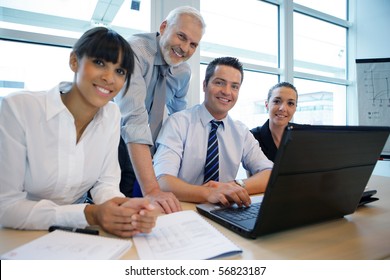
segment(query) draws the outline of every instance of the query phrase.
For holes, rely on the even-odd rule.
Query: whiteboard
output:
[[[359,125],[380,126],[390,126],[390,58],[381,58],[377,59],[357,59],[356,62],[357,85],[358,97],[358,105]],[[383,155],[390,156],[390,139],[389,137],[383,151]]]

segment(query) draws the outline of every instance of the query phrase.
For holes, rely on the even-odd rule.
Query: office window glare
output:
[[[337,17],[346,20],[347,18],[347,0],[294,0],[294,3],[299,4],[318,11]]]
[[[346,86],[297,78],[294,78],[294,84],[298,91],[298,104],[296,112],[294,115],[294,122],[303,124],[332,125],[346,125]]]
[[[65,1],[57,0],[42,0],[36,1],[14,0],[1,0],[1,7],[17,10],[34,13],[74,19],[83,20],[89,19],[92,15],[98,0],[81,1],[77,0],[69,0]]]
[[[245,76],[238,101],[230,113],[233,117],[242,121],[249,127],[261,125],[268,117],[264,104],[268,90],[272,86],[286,77],[293,77],[300,95],[299,107],[295,120],[300,123],[321,124],[346,124],[347,55],[347,0],[315,1],[308,1],[300,0],[294,1],[294,10],[287,10],[287,17],[293,18],[292,37],[288,33],[283,35],[279,34],[279,25],[282,21],[279,17],[279,9],[287,9],[266,1],[246,0],[240,5],[235,1],[212,1],[200,0],[200,8],[208,26],[200,46],[201,61],[207,62],[216,57],[223,56],[235,56],[244,64]],[[282,69],[280,65],[285,65],[286,61],[279,61],[279,35],[283,37],[286,46],[293,46],[282,59],[293,58],[293,65],[289,68]],[[201,77],[203,77],[205,66],[201,66]],[[200,101],[204,98],[201,92]]]
[[[93,0],[86,1],[72,0],[44,0],[36,1],[14,0],[1,0],[1,10],[2,16],[0,20],[0,27],[4,28],[49,35],[62,36],[73,38],[79,38],[83,32],[92,27],[97,25],[101,25],[111,27],[125,37],[128,37],[133,34],[143,32],[149,32],[150,28],[151,10],[151,0],[143,0],[139,2],[138,11],[132,4],[132,0],[117,1],[114,4],[109,1]]]
[[[207,25],[205,34],[202,39],[200,46],[200,54],[205,57],[234,56],[238,58],[244,63],[257,64],[273,67],[278,67],[278,6],[256,0],[234,1],[236,0],[200,0],[200,10],[204,18]]]
[[[150,32],[151,12],[151,0],[141,0],[135,8],[131,0],[110,1],[94,0],[87,1],[71,0],[44,0],[36,1],[14,0],[0,0],[0,27],[2,31],[0,35],[0,59],[1,63],[0,72],[0,97],[12,92],[22,90],[38,90],[49,89],[61,81],[73,79],[73,74],[69,68],[68,63],[70,48],[77,39],[88,29],[98,25],[104,25],[112,28],[126,38],[136,33]]]
[[[229,113],[229,115],[233,118],[241,121],[251,128],[261,125],[268,119],[268,113],[265,107],[265,102],[267,98],[268,91],[270,87],[278,82],[278,76],[276,75],[266,74],[248,70],[244,70],[244,79],[240,91],[237,103]],[[207,65],[201,63],[200,68],[200,88],[203,89],[203,82]],[[204,102],[204,93],[202,89],[200,103]]]
[[[313,1],[303,0],[294,0],[295,4],[301,5],[304,7],[295,7],[293,14],[293,42],[294,50],[293,57],[294,83],[298,90],[299,94],[299,98],[297,111],[294,117],[294,122],[301,123],[335,125],[346,125],[347,69],[347,34],[348,30],[347,17],[347,12],[348,0]]]
[[[346,28],[295,12],[294,15],[294,71],[296,71],[328,77],[344,79],[346,78],[346,45],[347,33]]]
[[[225,56],[230,56],[237,57],[244,65],[244,80],[242,85],[237,103],[229,113],[233,118],[241,121],[249,127],[253,127],[261,125],[268,117],[264,105],[269,88],[278,82],[278,75],[274,74],[270,74],[259,72],[265,67],[272,68],[276,74],[279,63],[278,14],[278,6],[266,2],[255,0],[247,0],[240,2],[232,0],[200,0],[200,10],[207,24],[206,32],[200,44],[200,49],[201,61],[210,60],[216,57]],[[200,88],[202,89],[204,76],[207,65],[201,64],[200,69]],[[203,90],[200,94],[200,103],[204,100]]]
[[[121,27],[121,30],[126,29],[132,29],[131,34],[150,32],[151,26],[151,0],[138,0],[140,1],[125,0],[121,7],[118,11],[116,15],[113,19],[111,25],[114,27]],[[138,4],[134,5],[135,2],[138,2]],[[136,9],[138,6],[139,10]],[[123,35],[126,37],[124,33]]]
[[[50,89],[62,81],[73,81],[73,73],[69,67],[69,56],[71,49],[69,48],[57,47],[34,44],[23,43],[0,40],[0,59],[1,63],[0,72],[0,96],[4,96],[12,92],[24,90],[29,90],[33,91]]]

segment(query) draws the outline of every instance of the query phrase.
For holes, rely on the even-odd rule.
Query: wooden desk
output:
[[[229,259],[266,259],[270,260],[305,259],[335,259],[348,259],[352,260],[363,259],[390,259],[390,177],[378,176],[372,176],[368,184],[372,189],[378,189],[377,196],[380,200],[357,209],[355,213],[344,218],[327,222],[282,232],[259,238],[255,240],[243,238],[232,232],[209,220],[208,221],[235,243],[243,249],[243,253],[232,257]],[[0,229],[0,255],[12,249],[47,233],[46,231],[26,231],[6,229]],[[138,259],[138,255],[134,245],[124,256],[123,259]],[[195,209],[195,205],[190,203],[183,203],[183,209]]]

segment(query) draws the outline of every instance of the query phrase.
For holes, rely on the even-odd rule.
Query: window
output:
[[[48,46],[36,44],[32,44],[8,41],[0,41],[1,50],[0,55],[1,66],[0,71],[2,86],[0,86],[0,97],[12,92],[25,89],[33,91],[49,89],[55,86],[62,81],[73,81],[73,73],[69,67],[69,55],[72,49],[68,48]]]
[[[347,39],[349,31],[348,12],[348,0],[244,0],[240,2],[233,0],[196,0],[208,26],[200,45],[200,70],[199,83],[202,84],[207,63],[217,56],[237,56],[244,65],[244,80],[237,106],[230,112],[233,117],[242,121],[250,128],[262,124],[268,116],[264,111],[264,102],[269,88],[279,81],[288,81],[294,83],[300,95],[297,112],[294,121],[303,123],[346,124],[346,103],[349,86],[348,73],[348,48]],[[137,1],[139,7],[132,8],[133,0],[126,0],[109,2],[101,0],[82,1],[74,0],[44,0],[38,1],[12,0],[1,0],[0,36],[1,58],[0,77],[0,95],[24,88],[32,90],[50,88],[60,81],[72,79],[73,74],[68,67],[69,48],[84,31],[92,26],[101,24],[111,26],[125,37],[137,33],[150,32],[152,17],[163,2],[147,0]],[[203,101],[203,91],[194,102]],[[181,0],[177,0],[168,5],[181,5]],[[17,57],[8,55],[15,52],[21,53]],[[197,77],[194,72],[193,79],[195,82]]]
[[[242,3],[230,0],[200,0],[200,10],[207,26],[206,32],[201,41],[201,56],[213,57],[220,56],[234,56],[240,59],[241,62],[263,65],[274,67],[278,67],[278,28],[277,21],[278,13],[277,6],[256,0],[247,0]]]
[[[295,3],[305,6],[318,11],[346,20],[347,18],[347,0],[298,0],[294,0]]]
[[[1,5],[3,18],[0,22],[3,27],[11,29],[75,38],[79,38],[83,32],[95,25],[106,25],[111,27],[125,37],[135,33],[144,32],[149,32],[150,28],[151,8],[150,0],[143,0],[139,4],[139,10],[132,9],[131,0],[118,1],[112,4],[108,1],[96,0],[81,1],[77,0],[44,0],[36,1],[14,0],[2,0]]]
[[[207,24],[207,30],[200,46],[201,63],[206,64],[214,58],[220,56],[235,56],[243,63],[245,72],[238,102],[231,112],[232,117],[242,121],[250,128],[261,125],[269,118],[264,106],[269,88],[279,81],[286,81],[294,83],[299,93],[298,108],[293,120],[298,123],[321,124],[346,124],[346,104],[348,80],[347,57],[347,36],[349,23],[347,21],[347,0],[333,0],[329,1],[311,0],[300,0],[268,1],[246,0],[241,3],[231,0],[212,1],[200,0],[200,8]],[[201,83],[203,78],[206,65],[202,65],[200,71]],[[203,92],[199,100],[204,101]]]
[[[294,71],[304,72],[322,76],[344,79],[346,78],[346,28],[342,27],[320,20],[298,13],[294,13]]]
[[[204,77],[207,62],[218,56],[235,56],[244,64],[244,79],[237,103],[230,113],[233,118],[241,120],[249,127],[254,127],[259,125],[267,119],[268,115],[264,109],[269,87],[278,82],[277,70],[279,63],[278,32],[278,6],[257,0],[246,0],[244,4],[229,0],[215,0],[211,1],[200,0],[200,9],[207,25],[206,33],[202,39],[200,47],[201,62],[205,63],[200,68],[200,86],[201,90]],[[203,90],[200,94],[200,103],[204,100]]]
[[[36,1],[14,0],[2,0],[0,8],[1,17],[0,22],[1,33],[0,38],[0,59],[1,63],[0,72],[0,96],[23,89],[30,90],[40,90],[49,89],[61,81],[73,79],[73,73],[68,66],[69,55],[74,42],[88,29],[97,25],[105,25],[110,26],[126,38],[135,33],[149,32],[151,19],[151,0],[142,0],[139,4],[138,10],[131,9],[132,0],[117,1],[122,4],[111,4],[106,1],[96,0],[85,1],[73,0],[44,0]]]
[[[294,116],[294,121],[298,123],[320,124],[327,125],[345,125],[347,122],[347,114],[346,107],[348,78],[347,65],[347,43],[348,23],[344,20],[347,16],[346,9],[347,4],[346,1],[311,1],[299,0],[294,2],[308,6],[306,7],[295,7],[293,14],[293,40],[294,52],[293,56],[294,66],[294,83],[298,90],[299,94],[299,98],[297,110]],[[340,19],[333,17],[338,15]],[[310,10],[307,7],[311,8],[316,10]],[[336,10],[340,12],[335,13]]]
[[[296,113],[294,115],[294,122],[306,124],[327,125],[346,125],[346,116],[345,112],[346,104],[346,87],[342,85],[295,78],[294,83],[298,91],[299,95]]]

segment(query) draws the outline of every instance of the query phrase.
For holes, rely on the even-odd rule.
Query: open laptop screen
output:
[[[340,217],[353,213],[358,205],[363,192],[389,135],[390,127],[338,126],[303,126],[295,127],[287,127],[276,157],[274,167],[262,204],[260,218],[261,222],[256,224],[255,235],[260,235],[302,225]]]

